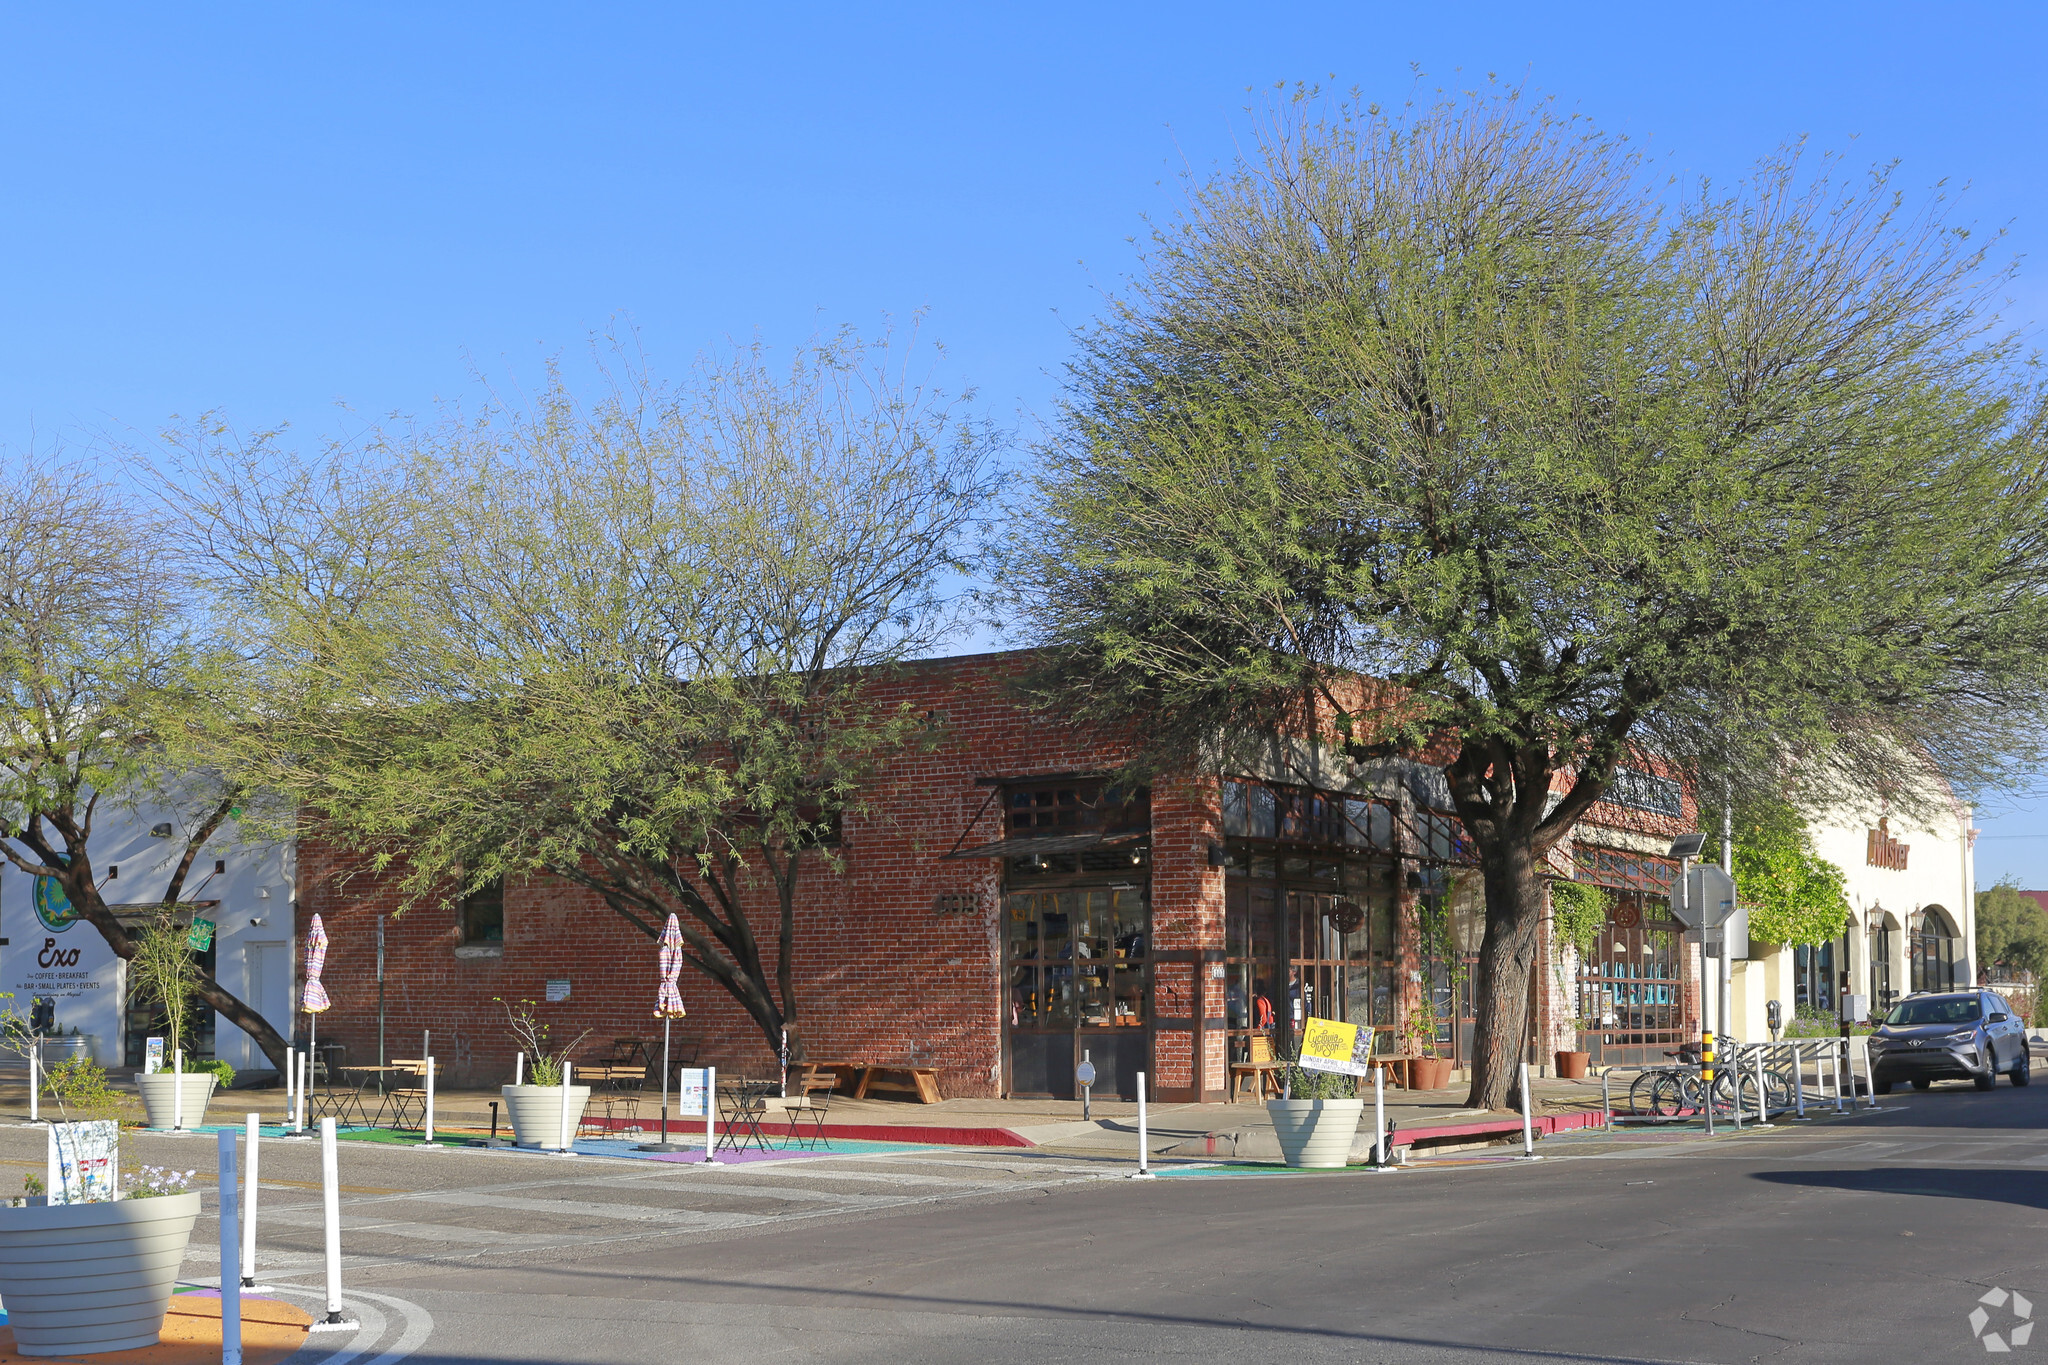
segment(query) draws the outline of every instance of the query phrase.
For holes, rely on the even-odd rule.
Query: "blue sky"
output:
[[[1782,141],[1804,135],[1859,162],[1902,160],[1905,184],[1966,186],[1964,216],[2008,233],[2022,267],[2009,315],[2035,333],[2048,309],[2048,189],[2043,188],[2048,10],[2038,5],[1352,5],[838,6],[12,6],[0,7],[0,260],[0,443],[148,436],[176,415],[217,409],[245,428],[288,422],[309,435],[348,428],[354,412],[416,411],[471,390],[475,373],[513,381],[615,324],[635,328],[656,369],[678,372],[699,349],[758,331],[772,343],[925,310],[956,382],[973,382],[999,416],[1024,424],[1048,405],[1071,327],[1127,267],[1142,215],[1171,210],[1175,172],[1228,156],[1252,88],[1310,79],[1398,102],[1423,68],[1429,86],[1520,76],[1648,145],[1677,174],[1731,177]],[[2048,798],[2022,792],[1986,806],[1979,875],[2048,887]]]

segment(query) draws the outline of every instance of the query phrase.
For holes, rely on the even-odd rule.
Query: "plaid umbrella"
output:
[[[330,1008],[330,1000],[320,979],[328,944],[328,940],[319,914],[314,914],[306,942],[305,978],[301,1007],[304,1012],[317,1014]]]
[[[683,1017],[686,1013],[676,985],[683,962],[683,941],[677,914],[670,913],[660,941],[659,965],[662,976],[654,1017],[665,1018]]]

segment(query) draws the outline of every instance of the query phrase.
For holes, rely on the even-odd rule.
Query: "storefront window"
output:
[[[1799,945],[1794,948],[1794,995],[1796,1008],[1833,1015],[1836,1011],[1833,983],[1835,979],[1835,945],[1830,941],[1817,945]]]
[[[1942,907],[1930,906],[1910,917],[1908,924],[1911,988],[1914,992],[1951,990],[1957,988],[1957,962],[1962,956],[1959,942]]]
[[[1670,860],[1581,845],[1575,853],[1579,880],[1606,886],[1614,897],[1594,951],[1581,963],[1575,1007],[1581,1027],[1581,1044],[1605,1064],[1654,1064],[1691,1036],[1683,1005],[1686,965],[1681,926],[1670,914],[1668,890],[1675,881],[1679,866]]]

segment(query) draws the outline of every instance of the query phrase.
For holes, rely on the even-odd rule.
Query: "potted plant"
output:
[[[1587,963],[1598,949],[1599,939],[1611,909],[1611,896],[1601,887],[1573,881],[1555,880],[1550,883],[1553,950],[1560,980],[1577,974],[1566,972],[1565,952],[1572,949],[1579,964]],[[1567,1079],[1584,1078],[1590,1061],[1590,1051],[1573,1049],[1555,1051],[1554,1059],[1557,1077]],[[1588,1021],[1573,1017],[1574,1033],[1589,1032]]]
[[[534,1015],[534,1002],[522,999],[516,1007],[500,999],[495,1002],[506,1007],[513,1034],[527,1057],[524,1083],[501,1086],[501,1093],[518,1147],[561,1148],[565,1131],[573,1138],[590,1096],[590,1086],[563,1085],[574,1051],[591,1032],[587,1029],[567,1045],[557,1050],[550,1048],[550,1026]],[[565,1102],[570,1112],[564,1117]]]
[[[188,930],[166,911],[147,929],[137,935],[135,952],[128,965],[130,989],[145,1007],[154,1007],[165,1021],[167,1051],[174,1055],[181,1052],[196,1010],[197,971]],[[226,1063],[196,1063],[134,1078],[151,1128],[200,1125],[215,1087],[232,1079],[233,1071]]]
[[[18,1350],[25,1355],[75,1355],[155,1346],[200,1207],[200,1195],[190,1187],[192,1171],[181,1174],[149,1168],[126,1176],[116,1198],[53,1205],[39,1178],[28,1176],[25,1197],[0,1205],[0,1294]],[[121,1104],[99,1065],[78,1057],[50,1074],[51,1091],[72,1130],[116,1118]]]
[[[1356,1084],[1351,1076],[1289,1065],[1283,1073],[1286,1098],[1265,1101],[1286,1164],[1293,1167],[1336,1168],[1346,1165],[1364,1110],[1365,1100],[1356,1095]]]
[[[1400,1037],[1411,1054],[1406,1061],[1405,1085],[1412,1090],[1434,1090],[1450,1084],[1453,1063],[1451,1059],[1438,1056],[1439,1028],[1432,1001],[1426,999],[1407,1011]]]

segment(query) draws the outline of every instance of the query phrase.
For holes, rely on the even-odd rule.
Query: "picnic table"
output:
[[[835,1089],[844,1085],[853,1100],[864,1099],[872,1092],[914,1094],[923,1104],[939,1103],[942,1098],[937,1083],[935,1067],[904,1063],[880,1063],[864,1061],[819,1061],[801,1063],[798,1084],[807,1092],[827,1075],[833,1076]]]

